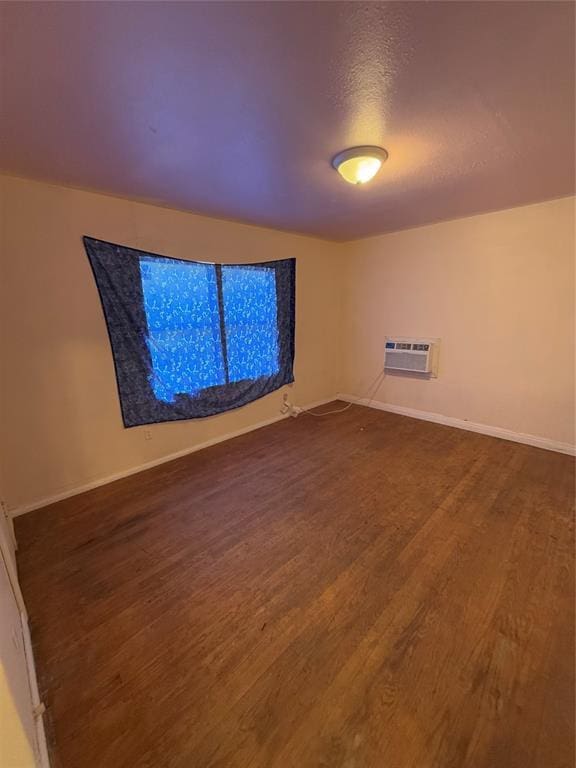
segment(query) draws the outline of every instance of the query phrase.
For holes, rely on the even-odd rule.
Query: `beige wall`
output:
[[[333,396],[337,390],[337,361],[339,297],[339,247],[319,240],[210,219],[140,203],[6,177],[1,180],[3,237],[0,282],[0,317],[3,371],[0,398],[0,420],[9,449],[2,461],[3,486],[10,508],[18,508],[276,416],[281,405],[283,389],[236,411],[207,419],[151,425],[152,440],[144,439],[144,428],[123,429],[109,344],[97,292],[81,240],[83,234],[181,258],[226,262],[255,261],[297,257],[297,294],[296,383],[291,390],[291,399],[303,405]]]
[[[375,399],[382,402],[574,444],[574,199],[564,199],[372,238],[343,245],[210,219],[139,203],[12,178],[0,177],[3,233],[0,284],[1,363],[0,422],[7,451],[0,464],[6,500],[12,508],[20,508],[278,416],[283,390],[238,410],[208,419],[150,426],[152,440],[145,440],[145,428],[122,428],[111,354],[97,292],[80,237],[86,234],[177,257],[224,262],[297,257],[297,298],[296,381],[290,397],[301,406],[335,395],[337,391],[359,396],[382,368],[385,335],[441,337],[440,376],[431,382],[387,376]]]
[[[33,663],[28,665],[28,653],[32,653],[30,646],[26,646],[25,636],[29,639],[26,611],[18,579],[11,522],[5,515],[3,508],[0,512],[0,767],[5,768],[29,768],[47,764],[46,747],[42,720],[34,719],[34,705],[39,699],[36,679],[31,680],[28,673],[33,673]],[[0,502],[4,499],[0,485]]]
[[[13,552],[11,531],[6,520],[0,510],[0,766],[8,768],[31,768],[36,765],[35,755],[36,739],[31,690],[28,677],[21,617],[23,602],[17,578]],[[0,486],[0,499],[2,499],[2,490]]]
[[[34,754],[33,748],[28,739],[8,682],[7,674],[3,664],[0,664],[0,760],[0,764],[9,768],[34,768],[37,764]]]
[[[426,381],[387,376],[375,399],[381,402],[416,409],[574,444],[574,199],[563,199],[376,237],[348,244],[345,265],[344,331],[343,346],[346,352],[339,391],[357,396],[382,367],[384,340],[386,335],[441,337],[439,378]]]
[[[35,729],[32,711],[32,702],[28,680],[20,615],[13,595],[1,551],[0,553],[0,766],[7,768],[31,768],[37,764],[34,756],[35,744]]]

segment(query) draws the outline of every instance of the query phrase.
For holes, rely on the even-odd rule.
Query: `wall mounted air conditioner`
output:
[[[424,374],[430,376],[436,376],[436,364],[438,340],[398,337],[385,339],[385,372],[399,372],[417,374]]]

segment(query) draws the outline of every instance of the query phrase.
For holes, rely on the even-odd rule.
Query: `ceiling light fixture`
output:
[[[379,171],[382,165],[388,159],[388,153],[385,149],[375,146],[359,146],[342,151],[333,158],[332,165],[348,183],[357,185],[369,182]]]

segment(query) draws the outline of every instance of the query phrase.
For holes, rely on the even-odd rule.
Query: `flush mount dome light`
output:
[[[367,183],[377,174],[381,167],[388,157],[388,153],[384,148],[373,146],[361,146],[344,150],[335,156],[332,161],[332,165],[348,183],[357,185]]]

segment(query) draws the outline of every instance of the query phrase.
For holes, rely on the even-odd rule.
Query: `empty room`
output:
[[[575,518],[575,3],[562,1],[224,2],[20,2],[0,0],[0,768],[575,768]]]

